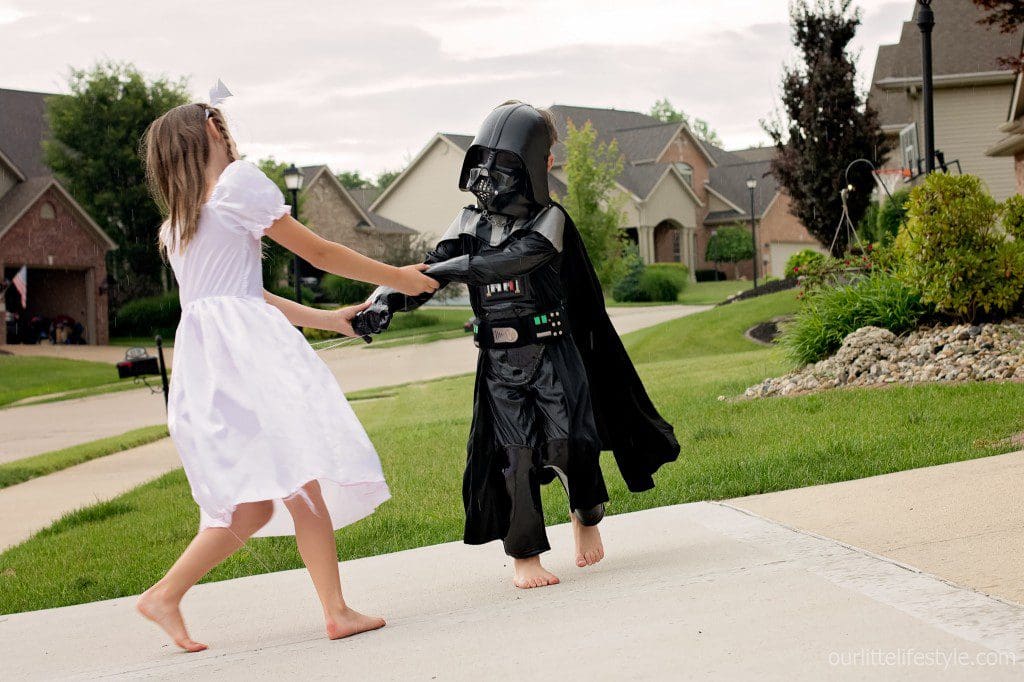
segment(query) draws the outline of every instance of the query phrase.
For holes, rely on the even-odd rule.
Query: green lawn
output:
[[[112,364],[44,357],[0,355],[0,407],[27,398],[61,392],[106,387],[119,382],[116,369]],[[131,384],[130,380],[125,380],[124,384]]]
[[[699,500],[718,499],[856,478],[1009,451],[1012,446],[991,444],[1024,429],[1020,408],[1024,385],[1015,383],[835,391],[812,396],[754,401],[718,400],[719,396],[735,397],[751,384],[790,369],[780,350],[747,342],[740,334],[749,326],[795,308],[794,293],[787,292],[726,306],[631,335],[626,339],[654,401],[676,428],[683,450],[679,461],[661,469],[655,489],[639,495],[628,494],[609,454],[603,456],[611,497],[611,514]],[[178,470],[114,500],[68,516],[30,540],[0,555],[0,614],[136,594],[160,577],[195,533],[198,515],[183,474]],[[380,452],[394,498],[372,516],[339,533],[342,558],[354,558],[461,538],[461,478],[472,397],[471,376],[405,386],[380,399],[353,403]],[[301,566],[292,538],[255,540],[207,577],[212,581]],[[549,523],[568,520],[563,493],[555,485],[544,490]]]
[[[729,296],[752,288],[752,281],[722,281],[720,282],[712,282],[690,283],[680,294],[678,298],[679,303],[691,305],[713,305],[726,300]]]
[[[0,489],[20,483],[98,458],[156,441],[168,436],[167,428],[164,424],[132,430],[126,433],[66,448],[0,464]]]

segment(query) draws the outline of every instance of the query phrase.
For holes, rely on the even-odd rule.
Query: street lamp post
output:
[[[746,185],[749,191],[750,199],[750,219],[754,251],[753,260],[753,283],[755,289],[758,286],[759,256],[758,242],[756,232],[755,199],[755,190],[758,184],[756,179],[752,176],[747,178]]]
[[[303,178],[301,171],[292,163],[284,172],[284,179],[286,187],[290,192],[291,196],[291,214],[293,218],[298,219],[298,192],[302,188]],[[299,254],[294,254],[293,261],[294,289],[296,302],[301,304],[302,300],[301,295],[301,260]]]
[[[922,91],[924,122],[925,169],[930,175],[935,169],[934,112],[933,88],[932,41],[932,33],[935,22],[934,13],[931,7],[932,0],[917,0],[918,12],[916,21],[921,33],[922,57]]]

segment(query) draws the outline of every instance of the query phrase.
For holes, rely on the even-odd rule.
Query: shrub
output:
[[[641,283],[645,268],[644,264],[636,248],[626,250],[622,260],[624,274],[614,285],[612,291],[613,299],[618,302],[637,302],[646,301]]]
[[[649,265],[643,272],[640,278],[640,288],[646,301],[661,302],[675,302],[678,298],[681,289],[678,282],[678,277],[673,273]]]
[[[825,262],[827,258],[825,254],[812,249],[805,249],[790,256],[785,265],[785,275],[788,277],[798,277],[803,274],[808,268]]]
[[[714,282],[727,280],[727,274],[721,271],[714,269],[699,269],[695,271],[695,281],[699,283],[706,282]]]
[[[345,278],[327,272],[321,279],[320,286],[326,301],[341,304],[350,304],[364,301],[374,289],[374,285]]]
[[[154,336],[158,334],[165,337],[173,337],[181,316],[181,309],[177,290],[160,295],[132,300],[122,305],[113,318],[112,331],[114,336]]]
[[[895,249],[900,258],[897,270],[900,279],[918,293],[924,302],[934,305],[939,312],[969,321],[974,320],[980,311],[989,314],[1005,313],[1014,309],[1024,291],[1024,241],[1015,240],[995,223],[1001,207],[983,188],[979,178],[970,175],[952,176],[935,172],[912,191],[908,206],[908,222],[896,240]],[[1014,201],[1008,208],[1010,228],[1017,229],[1019,205]]]
[[[871,241],[878,242],[882,244],[889,244],[899,233],[901,226],[905,224],[907,217],[908,203],[911,193],[907,190],[898,190],[885,203],[880,206],[876,220],[876,227]]]
[[[270,289],[271,293],[283,298],[290,300],[295,300],[294,289],[292,286],[279,286]],[[316,295],[313,289],[307,286],[303,285],[301,291],[302,303],[305,305],[312,305],[315,300]]]
[[[685,290],[688,285],[690,280],[689,269],[685,264],[676,262],[666,262],[662,263],[655,263],[647,266],[648,271],[663,273],[671,279],[677,286],[679,292]]]
[[[864,215],[858,223],[856,231],[861,240],[872,242],[877,240],[876,233],[877,235],[878,216],[880,208],[878,201],[872,200],[868,206]]]
[[[807,297],[793,321],[785,326],[779,341],[792,359],[801,364],[813,363],[830,355],[838,349],[847,335],[864,326],[876,326],[888,329],[898,335],[913,330],[930,310],[913,289],[890,274],[879,272],[862,279],[851,285],[825,289]]]
[[[1003,205],[1003,225],[1007,233],[1018,240],[1024,240],[1024,196],[1018,194],[1012,196],[1006,200]]]

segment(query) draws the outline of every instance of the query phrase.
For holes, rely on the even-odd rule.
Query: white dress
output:
[[[251,163],[236,160],[224,170],[208,202],[202,208],[196,235],[184,250],[168,254],[180,288],[182,315],[176,334],[168,410],[168,426],[200,510],[200,527],[227,527],[236,504],[273,499],[274,515],[257,536],[294,534],[294,525],[281,500],[297,495],[308,481],[318,480],[335,529],[352,523],[368,515],[390,496],[377,454],[329,369],[279,310],[263,301],[260,235],[289,209],[276,185]]]

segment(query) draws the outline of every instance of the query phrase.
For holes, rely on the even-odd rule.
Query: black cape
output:
[[[654,488],[653,474],[664,464],[677,459],[680,449],[672,426],[662,418],[652,403],[606,311],[602,289],[577,227],[562,206],[555,204],[565,215],[561,273],[572,335],[585,367],[590,389],[592,406],[603,450],[610,450],[630,491],[640,492]],[[463,495],[466,514],[464,541],[469,544],[481,544],[504,537],[508,531],[509,503],[501,470],[506,456],[495,441],[487,399],[481,399],[481,392],[485,390],[482,352],[477,371],[474,395],[474,417],[468,444],[467,466],[463,484]]]

